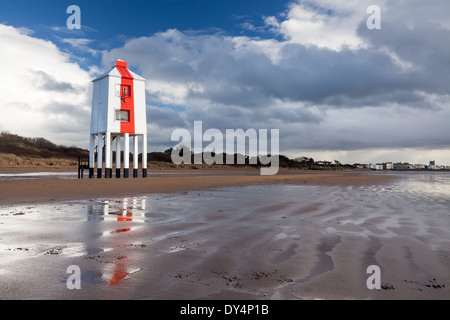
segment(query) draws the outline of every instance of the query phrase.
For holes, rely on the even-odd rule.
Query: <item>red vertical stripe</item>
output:
[[[129,121],[122,121],[120,125],[121,126],[120,131],[122,133],[128,133],[135,134],[134,104],[133,76],[130,73],[126,68],[126,64],[119,64],[119,60],[116,66],[122,77],[121,78],[121,111],[129,111]],[[123,88],[127,88],[127,93],[125,96],[123,93]]]

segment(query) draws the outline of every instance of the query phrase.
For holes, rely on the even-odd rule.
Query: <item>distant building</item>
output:
[[[386,170],[393,170],[394,168],[393,163],[391,162],[385,162],[387,163],[383,163],[383,169]]]
[[[382,163],[378,163],[376,164],[369,164],[369,168],[373,170],[383,170],[383,165]]]
[[[435,170],[437,169],[437,167],[435,163],[435,160],[431,161],[429,163],[428,169]]]
[[[399,163],[394,163],[394,170],[406,170],[410,169],[410,164],[407,162],[402,163],[398,162]]]
[[[435,161],[430,161],[430,165],[420,164],[411,164],[408,162],[399,162],[395,163],[391,162],[378,163],[374,164],[370,163],[371,164],[363,164],[355,163],[353,166],[356,168],[369,168],[373,170],[422,170],[426,169],[435,170],[450,170],[450,166],[435,165]]]

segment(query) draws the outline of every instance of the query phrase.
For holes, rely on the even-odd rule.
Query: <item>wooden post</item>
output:
[[[129,176],[129,133],[125,133],[124,136],[124,178],[128,178]]]

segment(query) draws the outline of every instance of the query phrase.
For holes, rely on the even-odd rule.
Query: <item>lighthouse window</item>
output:
[[[130,87],[131,86],[125,85],[121,85],[121,96],[124,97],[129,97],[131,96]]]
[[[129,121],[129,111],[123,110],[115,110],[115,119],[118,121]]]

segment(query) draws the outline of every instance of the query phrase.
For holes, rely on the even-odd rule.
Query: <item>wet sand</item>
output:
[[[5,205],[27,203],[39,203],[43,202],[98,198],[108,196],[133,196],[154,193],[164,193],[199,190],[228,186],[236,186],[260,184],[289,183],[329,185],[358,185],[386,183],[395,178],[391,176],[345,172],[301,172],[280,171],[280,174],[272,176],[259,176],[259,170],[214,170],[176,171],[166,171],[167,174],[151,174],[146,178],[137,178],[119,179],[113,178],[107,179],[103,178],[83,179],[34,179],[0,180],[0,205]]]
[[[36,186],[54,186],[58,191],[46,199],[54,199],[51,203],[39,201],[19,205],[12,203],[0,207],[0,299],[258,299],[450,299],[450,285],[449,178],[440,184],[416,179],[342,173],[306,173],[271,177],[249,176],[169,176],[118,181],[113,179],[68,181],[77,185],[109,188],[106,193],[98,192],[99,200],[88,193],[77,194],[90,200],[71,200],[65,181],[36,181]],[[368,265],[378,265],[381,270],[381,289],[368,290],[366,283]],[[69,274],[65,271],[72,264],[81,268],[81,290],[68,290],[66,284]],[[133,189],[126,192],[116,189],[116,183],[125,183],[131,189],[135,183],[146,190]],[[14,182],[30,187],[35,180]],[[38,200],[39,191],[34,191],[33,196]]]

